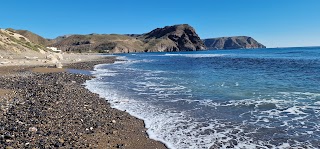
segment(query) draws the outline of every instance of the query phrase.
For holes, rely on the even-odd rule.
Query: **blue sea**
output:
[[[119,60],[113,64],[105,64],[97,65],[92,73],[97,77],[84,83],[90,91],[97,93],[111,103],[112,107],[129,112],[132,115],[144,120],[150,137],[163,142],[171,149],[226,148],[320,148],[320,47],[307,47],[305,48],[281,48],[246,50],[217,50],[171,53],[151,53],[117,54]]]

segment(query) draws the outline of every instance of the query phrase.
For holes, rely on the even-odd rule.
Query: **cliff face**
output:
[[[216,38],[204,39],[203,41],[207,48],[208,49],[248,49],[261,48],[265,48],[267,47],[263,45],[252,38],[251,37],[243,36],[235,36],[233,37],[226,37]]]
[[[192,27],[186,24],[181,25],[167,26],[163,28],[158,28],[148,33],[141,36],[140,38],[142,38],[145,42],[150,43],[154,42],[154,47],[150,47],[149,50],[153,50],[151,49],[155,48],[159,49],[155,51],[187,51],[204,50],[205,46],[195,31]]]
[[[188,51],[201,50],[206,49],[202,41],[191,26],[185,24],[183,25],[167,26],[163,28],[158,28],[148,33],[139,35],[136,34],[132,35],[103,34],[77,35],[72,35],[68,37],[64,38],[60,38],[57,42],[51,45],[59,48],[64,51],[77,52],[90,52],[88,51],[97,52],[122,53],[141,52],[158,52],[181,51]]]

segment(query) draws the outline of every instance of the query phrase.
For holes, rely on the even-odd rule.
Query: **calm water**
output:
[[[234,50],[171,53],[121,54],[118,59],[127,60],[110,64],[98,65],[93,73],[97,78],[86,82],[87,88],[109,100],[113,107],[124,110],[135,116],[145,120],[150,137],[166,143],[168,147],[181,149],[188,148],[225,148],[229,147],[240,148],[284,148],[291,147],[320,148],[320,48],[284,48],[282,49]]]

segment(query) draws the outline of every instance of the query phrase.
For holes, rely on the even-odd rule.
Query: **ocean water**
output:
[[[174,53],[161,53],[119,54],[118,59],[125,60],[110,64],[97,65],[92,73],[97,77],[84,83],[88,89],[107,99],[113,107],[126,111],[135,116],[144,120],[150,137],[163,142],[171,149],[224,148],[320,148],[320,48],[314,47],[307,48],[286,48],[243,50],[220,50]]]

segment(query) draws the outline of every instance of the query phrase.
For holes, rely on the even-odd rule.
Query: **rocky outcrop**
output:
[[[158,28],[148,33],[139,35],[140,34],[129,34],[125,35],[109,34],[100,34],[78,35],[72,35],[65,38],[61,38],[55,43],[51,45],[57,47],[63,51],[72,52],[96,52],[119,53],[144,52],[159,52],[182,51],[187,51],[204,50],[205,47],[202,41],[191,26],[185,24],[181,25],[167,26],[163,28]]]
[[[267,47],[263,45],[255,40],[251,37],[245,36],[236,36],[232,37],[226,37],[216,38],[204,39],[203,41],[207,49],[250,49],[261,48],[265,48]]]
[[[204,50],[205,46],[195,31],[192,27],[186,24],[181,25],[167,26],[163,28],[158,28],[152,31],[141,36],[139,37],[143,40],[148,43],[152,43],[152,47],[147,48],[146,50],[151,51],[187,51]]]

